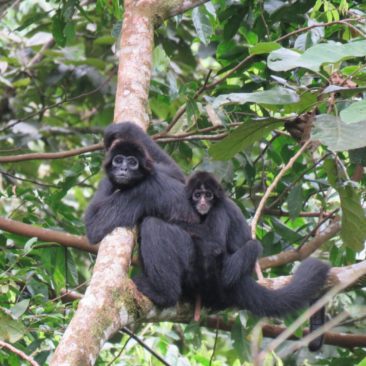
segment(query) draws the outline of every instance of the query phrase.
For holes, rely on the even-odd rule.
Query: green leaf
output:
[[[192,123],[199,115],[199,110],[197,104],[194,99],[189,99],[186,104],[186,108],[187,118],[190,123]]]
[[[213,30],[208,16],[203,7],[195,7],[192,12],[192,17],[193,23],[200,41],[206,45],[209,43],[209,40],[212,34],[213,34]]]
[[[365,147],[363,148],[351,150],[349,152],[350,159],[352,163],[357,164],[359,164],[363,166],[366,166],[366,149]]]
[[[358,366],[366,366],[366,356],[361,362],[356,365]]]
[[[297,232],[291,229],[287,226],[282,223],[281,220],[278,219],[274,217],[272,219],[272,223],[276,233],[280,235],[282,240],[290,244],[293,244],[301,241],[302,240],[302,236]]]
[[[23,324],[19,321],[12,319],[10,315],[3,313],[0,309],[0,339],[11,343],[15,343],[17,341],[22,338],[25,333],[26,329]]]
[[[276,71],[287,71],[292,69],[298,67],[301,54],[297,52],[285,48],[281,48],[274,51],[269,54],[267,60],[267,64],[270,69]]]
[[[362,57],[366,56],[366,40],[363,40],[344,44],[333,42],[318,44],[308,49],[301,55],[291,50],[282,48],[274,51],[269,55],[267,60],[269,68],[275,71],[287,71],[299,67],[309,69],[318,72],[323,64],[336,63],[342,60],[357,57]]]
[[[282,47],[281,46],[279,43],[275,42],[261,42],[259,43],[258,43],[254,46],[249,48],[249,53],[253,55],[257,55],[269,53]]]
[[[237,317],[232,327],[231,332],[231,337],[233,341],[235,351],[242,362],[249,357],[250,353],[250,344],[246,337],[247,333],[246,329],[243,326],[240,321],[239,317]]]
[[[326,172],[329,184],[334,188],[336,188],[337,182],[337,168],[336,163],[334,159],[326,159],[323,166],[325,171]]]
[[[56,42],[59,46],[64,47],[66,43],[66,38],[64,34],[65,22],[61,14],[58,12],[52,19],[52,33],[54,38]]]
[[[366,120],[366,100],[362,100],[364,101],[360,101],[353,103],[348,107],[344,109],[340,112],[340,116],[343,122],[347,124],[355,123],[359,122],[364,121]]]
[[[283,123],[272,119],[268,120],[253,120],[244,123],[230,134],[230,135],[221,141],[211,146],[208,153],[216,160],[227,160],[232,158],[237,153],[248,147],[249,147],[276,128],[283,125]]]
[[[22,315],[24,314],[28,307],[30,302],[30,299],[25,299],[15,304],[10,310],[14,318],[17,319]]]
[[[214,99],[213,105],[214,109],[227,104],[242,104],[250,102],[254,103],[272,105],[281,105],[295,103],[299,102],[300,99],[296,92],[290,89],[279,87],[273,89],[251,93],[239,93],[223,94]]]
[[[342,214],[341,236],[343,241],[346,246],[356,251],[360,251],[364,249],[366,237],[366,216],[360,202],[360,196],[352,186],[348,185],[347,186],[338,188],[341,202]]]
[[[332,115],[324,114],[317,116],[315,120],[311,135],[312,140],[318,140],[332,150],[337,151],[345,151],[360,148],[366,146],[366,116],[364,116],[364,120],[357,123],[347,124],[343,122],[340,118]]]
[[[304,202],[302,189],[301,185],[296,185],[290,192],[287,199],[288,208],[289,214],[291,219],[295,219],[297,217],[301,210]]]
[[[111,36],[102,36],[95,39],[93,43],[96,45],[112,45],[116,42],[115,37]]]
[[[13,82],[13,87],[18,88],[20,87],[21,88],[25,87],[29,85],[31,81],[30,78],[24,78],[20,79],[16,80],[18,81]]]
[[[49,14],[45,12],[41,12],[43,13],[38,13],[29,17],[25,17],[23,21],[22,20],[22,25],[15,29],[15,31],[19,32],[23,30],[29,26],[35,23],[41,23],[40,20],[42,20],[44,18],[49,16]]]

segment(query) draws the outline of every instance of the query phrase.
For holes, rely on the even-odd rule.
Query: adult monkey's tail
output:
[[[310,300],[315,298],[324,285],[330,268],[328,264],[313,258],[308,258],[302,262],[288,285],[276,290],[272,290],[262,286],[255,281],[251,276],[245,276],[237,286],[240,286],[238,302],[237,306],[247,309],[256,315],[261,316],[283,316],[307,306]]]

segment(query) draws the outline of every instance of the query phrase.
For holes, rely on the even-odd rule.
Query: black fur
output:
[[[329,269],[328,265],[315,259],[309,258],[300,265],[290,284],[278,290],[270,290],[258,284],[252,276],[256,261],[261,252],[261,246],[260,242],[251,238],[250,229],[240,210],[233,201],[226,197],[221,186],[209,172],[198,172],[191,177],[187,185],[187,193],[190,198],[194,190],[202,185],[213,192],[215,196],[212,208],[207,215],[201,217],[202,222],[198,225],[190,225],[196,252],[194,264],[187,278],[184,294],[187,299],[194,302],[197,294],[201,295],[203,305],[217,310],[229,307],[236,307],[249,310],[253,313],[260,316],[282,316],[306,306],[308,302],[323,286]]]
[[[185,181],[185,177],[179,167],[173,159],[162,149],[137,125],[131,122],[123,122],[121,123],[113,123],[106,128],[104,134],[104,145],[106,150],[109,150],[113,143],[121,139],[127,141],[137,141],[144,147],[155,163],[162,165],[162,169],[169,168],[166,169],[166,173],[176,179],[184,183]]]
[[[128,122],[107,128],[105,139],[107,153],[104,165],[107,177],[103,178],[85,214],[85,220],[87,236],[91,243],[96,243],[117,227],[132,227],[141,223],[141,240],[140,255],[143,266],[143,274],[135,280],[138,289],[157,304],[163,306],[171,306],[177,302],[181,294],[183,276],[187,268],[193,245],[190,236],[176,224],[181,222],[190,223],[199,222],[199,219],[186,198],[185,187],[179,176],[183,176],[178,167],[142,130]],[[136,175],[128,182],[120,183],[115,175],[111,162],[116,153],[137,157],[139,164],[138,172],[130,172]]]

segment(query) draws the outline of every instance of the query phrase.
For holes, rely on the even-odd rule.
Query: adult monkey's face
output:
[[[112,183],[118,188],[126,188],[135,185],[147,177],[152,172],[153,164],[144,148],[136,142],[120,140],[116,140],[112,145],[107,155],[105,163],[105,169],[108,176]]]
[[[135,177],[138,172],[139,168],[139,161],[137,157],[132,155],[127,156],[122,154],[118,154],[113,157],[111,166],[112,172],[114,176],[115,181],[119,184],[127,184]]]

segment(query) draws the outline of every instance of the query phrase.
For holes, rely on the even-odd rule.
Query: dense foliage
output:
[[[187,174],[196,168],[211,170],[220,178],[247,218],[252,217],[264,191],[304,141],[311,135],[314,141],[311,151],[301,156],[276,188],[267,202],[257,233],[263,244],[265,256],[300,247],[327,227],[330,220],[339,215],[342,223],[341,233],[322,245],[316,254],[336,266],[345,266],[364,259],[363,249],[366,237],[365,194],[366,179],[360,172],[366,164],[366,6],[363,1],[339,0],[252,1],[240,0],[215,0],[162,23],[155,31],[154,67],[149,100],[152,121],[150,132],[158,134],[163,146],[170,152]],[[112,122],[115,94],[118,42],[124,7],[117,1],[96,0],[34,1],[25,0],[20,2],[5,2],[0,7],[0,157],[35,152],[59,152],[92,145],[101,141],[103,128]],[[83,292],[88,283],[94,259],[92,254],[4,231],[0,231],[0,338],[29,354],[41,364],[46,364],[72,316],[76,303],[60,301],[61,290],[65,288]],[[84,235],[82,214],[101,176],[102,151],[94,151],[62,159],[22,161],[0,165],[0,215],[28,224],[78,235]],[[250,333],[258,319],[245,312],[228,311],[224,315],[235,320],[231,332],[180,324],[144,325],[135,333],[172,365],[239,365],[250,360]],[[99,358],[97,365],[137,365],[159,364],[158,360],[127,335],[120,333],[106,345]],[[286,365],[355,365],[366,359],[366,347],[350,349],[326,345],[321,353],[312,356],[304,349],[286,359]],[[352,316],[333,331],[360,333],[365,325],[364,291],[358,288],[336,296],[328,308],[332,317],[347,308]],[[12,366],[27,364],[15,354],[0,348],[0,364]],[[266,271],[266,277],[291,273],[293,262]]]

